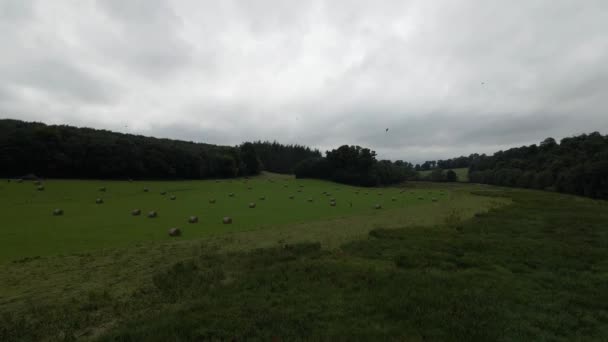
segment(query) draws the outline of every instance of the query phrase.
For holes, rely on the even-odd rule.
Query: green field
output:
[[[221,339],[374,339],[475,341],[570,340],[607,340],[608,329],[608,203],[569,195],[468,184],[414,182],[395,188],[358,189],[332,183],[267,175],[249,180],[252,190],[240,180],[150,183],[63,181],[48,182],[45,193],[33,193],[32,184],[4,184],[2,188],[2,216],[12,224],[2,226],[0,247],[11,250],[0,263],[0,340],[118,340],[175,341]],[[130,216],[131,209],[141,206],[142,210],[159,209],[158,219]],[[184,229],[184,237],[168,238],[167,229],[177,224]],[[103,205],[94,204],[100,186],[107,186]],[[53,217],[50,212],[59,202],[65,211],[64,217]],[[221,217],[229,213],[235,220],[232,226],[221,225]],[[323,191],[330,191],[338,206],[330,207]],[[187,216],[195,214],[202,220],[197,224],[186,224]],[[216,196],[216,207],[209,207],[208,196]],[[246,203],[255,200],[259,207],[249,210]],[[375,202],[384,205],[380,211],[370,208]],[[52,226],[54,233],[36,234]],[[142,186],[150,187],[150,193],[141,193]],[[175,202],[165,197],[176,193]],[[295,191],[294,201],[285,198]],[[304,200],[313,196],[313,204]]]
[[[468,168],[453,168],[455,169],[451,169],[456,173],[458,178],[458,182],[468,182],[469,178],[468,177]],[[427,170],[423,171],[418,171],[419,176],[421,177],[425,177],[430,175],[432,171],[433,170]],[[446,171],[448,170],[443,170]]]
[[[194,239],[214,235],[356,215],[373,215],[375,204],[380,204],[383,212],[403,208],[417,215],[420,222],[432,220],[435,211],[444,212],[453,206],[468,206],[470,216],[481,203],[469,195],[434,189],[404,189],[400,188],[364,189],[313,180],[296,180],[292,177],[266,175],[252,179],[162,182],[74,181],[50,180],[44,182],[45,191],[38,191],[32,182],[7,182],[0,184],[0,214],[3,219],[0,261],[29,257],[65,254],[131,245],[147,241],[165,241],[169,239],[167,230],[178,226],[183,232],[181,239]],[[193,215],[199,217],[199,223],[189,225],[188,218]],[[221,223],[224,216],[232,217],[233,223],[228,225]],[[157,211],[158,218],[148,218],[146,214],[152,210]],[[63,216],[52,216],[56,207],[64,211]],[[139,217],[130,215],[135,208],[143,211]],[[330,199],[336,199],[336,207],[330,206]],[[97,197],[103,199],[104,204],[96,204]],[[256,208],[248,208],[250,202],[256,203]]]

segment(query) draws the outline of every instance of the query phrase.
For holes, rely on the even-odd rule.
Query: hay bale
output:
[[[418,200],[424,200],[424,198],[422,197],[418,197]]]
[[[246,188],[248,189],[246,190],[252,190],[252,187],[250,186]]]
[[[215,204],[216,202],[216,200],[214,199],[210,199],[209,202],[211,204]]]
[[[36,187],[37,191],[44,191],[45,189],[46,188],[42,185],[40,185]]]
[[[145,192],[149,192],[149,189],[148,188],[144,188],[143,191]]]
[[[377,204],[373,207],[376,209],[380,209],[383,207],[379,204]]]
[[[131,213],[132,215],[133,216],[139,216],[141,214],[141,210],[139,209],[134,209],[134,211],[133,209]]]
[[[163,196],[166,195],[167,192],[166,191],[162,191],[159,193]]]
[[[322,195],[326,195],[327,193],[328,192],[324,191],[323,190]]]
[[[222,224],[232,224],[232,218],[230,217],[224,217],[222,222],[224,223]]]
[[[58,208],[53,210],[53,216],[62,216],[63,214],[64,213],[62,209],[61,209]]]
[[[382,196],[383,195],[380,191],[380,193],[378,193],[378,196]]]
[[[257,205],[253,202],[250,202],[248,206],[250,208],[255,208],[256,206]]]
[[[358,195],[359,193],[359,191],[355,191],[355,194]]]
[[[170,198],[170,200],[176,200],[176,196],[175,195],[171,195]]]
[[[293,199],[292,200],[295,198],[293,197],[295,196],[291,195],[290,194],[289,199]]]
[[[158,215],[156,211],[149,211],[147,215],[148,218],[156,218]]]
[[[396,202],[396,198],[394,196],[391,200],[394,202],[395,200]]]
[[[308,201],[309,202],[313,202],[313,199],[312,198],[308,198],[307,202]]]
[[[368,195],[368,192],[365,192],[364,195]]]
[[[99,190],[101,192],[106,192],[106,187],[100,187]]]
[[[331,198],[330,201],[331,202],[336,202],[336,199],[335,198]]]
[[[433,201],[431,202],[437,202],[437,199],[435,198],[430,199]]]
[[[190,216],[188,220],[189,223],[198,223],[198,217],[196,216]]]
[[[37,181],[34,181],[34,185],[38,186],[42,184],[41,183],[39,180],[35,180]]]
[[[236,195],[233,193],[229,193],[229,197],[233,197]]]
[[[266,199],[265,196],[261,196],[259,199],[263,201],[264,200]]]
[[[220,183],[220,180],[216,180],[215,183]]]
[[[297,192],[300,193],[303,191],[300,189],[298,189]]]
[[[181,236],[181,230],[178,228],[170,228],[168,232],[169,236],[174,237]]]
[[[101,198],[98,198],[95,200],[96,204],[103,204],[104,202],[105,201]]]
[[[330,201],[330,206],[335,207],[336,206],[336,202],[334,201]]]
[[[299,185],[300,188],[303,188],[305,186],[303,185]]]

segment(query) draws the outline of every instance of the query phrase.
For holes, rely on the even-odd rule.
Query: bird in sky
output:
[[[389,128],[386,128],[385,132],[388,132]]]

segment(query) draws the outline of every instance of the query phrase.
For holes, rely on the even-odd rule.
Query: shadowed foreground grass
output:
[[[535,340],[607,340],[608,334],[608,204],[604,202],[551,193],[499,189],[488,187],[484,195],[510,197],[514,202],[462,222],[457,212],[445,219],[444,225],[434,227],[375,229],[365,238],[345,243],[339,248],[326,250],[314,242],[293,243],[241,252],[228,252],[202,245],[180,261],[158,270],[136,289],[120,296],[114,291],[96,289],[83,296],[52,304],[28,303],[17,310],[5,311],[0,322],[0,340],[77,339],[170,341],[203,339],[256,337],[267,340],[278,337],[284,339],[327,337],[394,338],[409,340],[495,340],[512,341]]]

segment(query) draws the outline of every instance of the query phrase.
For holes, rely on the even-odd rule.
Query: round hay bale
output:
[[[38,186],[42,184],[41,183],[39,180],[35,180],[37,181],[34,181],[34,185]]]
[[[63,214],[64,213],[62,209],[61,209],[58,208],[53,210],[53,216],[62,216]]]
[[[129,182],[133,182],[133,179],[129,178],[128,181]]]
[[[259,199],[263,201],[264,200],[266,199],[265,196],[261,196]]]
[[[230,217],[224,217],[222,222],[224,223],[222,224],[232,224],[232,218]]]
[[[433,201],[431,202],[437,202],[437,199],[435,198],[430,199]]]
[[[297,192],[301,193],[303,191],[300,189],[298,189]]]
[[[143,191],[145,192],[149,192],[149,189],[148,188],[144,188]]]
[[[330,206],[335,207],[336,206],[336,202],[334,201],[330,201]]]
[[[215,204],[216,202],[216,200],[214,199],[210,199],[209,202],[211,204]]]
[[[162,191],[159,193],[163,196],[166,195],[167,192],[166,191]]]
[[[328,196],[331,196],[331,193],[327,193],[324,195]]]
[[[253,202],[250,202],[248,206],[250,208],[255,208],[256,206],[257,205]]]
[[[376,209],[380,209],[383,207],[379,204],[377,204],[373,207]]]
[[[171,195],[170,198],[170,200],[176,200],[176,196],[175,195]]]
[[[303,188],[305,186],[303,185],[299,185],[300,188]]]
[[[198,217],[196,216],[190,216],[188,220],[189,223],[198,223]]]
[[[38,192],[39,191],[44,191],[45,189],[46,188],[42,185],[40,185],[36,188]]]
[[[148,218],[156,218],[158,215],[156,211],[149,211],[147,215]]]
[[[358,196],[359,192],[360,191],[355,191],[355,195],[356,193]]]
[[[365,192],[364,195],[368,195],[368,192]]]
[[[106,192],[106,187],[100,187],[99,190],[101,192]]]
[[[313,202],[313,200],[314,199],[310,198],[306,201],[311,202]]]
[[[391,200],[394,202],[395,200],[396,202],[396,198],[394,196]]]
[[[418,200],[424,200],[424,198],[422,197],[418,197]]]
[[[381,191],[379,194],[378,192],[378,196],[382,196],[382,195]]]
[[[295,196],[291,195],[290,194],[289,199],[293,199],[292,200],[295,198],[293,197]]]
[[[168,232],[169,236],[174,237],[181,236],[181,230],[178,228],[170,228]]]
[[[229,197],[233,197],[236,195],[233,193],[229,193]]]
[[[133,209],[131,213],[132,215],[133,216],[139,216],[141,214],[141,210],[139,209],[134,209],[134,211]]]
[[[95,200],[96,204],[103,204],[104,202],[105,201],[101,198],[98,198]]]
[[[331,198],[330,201],[331,202],[336,202],[336,199],[335,198]]]
[[[325,195],[328,193],[325,191],[323,191],[322,194]]]
[[[246,190],[252,190],[252,187],[250,186],[246,188],[248,189]]]

